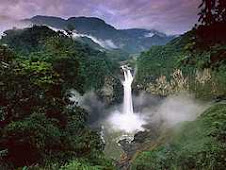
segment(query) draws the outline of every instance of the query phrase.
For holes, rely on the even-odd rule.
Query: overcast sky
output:
[[[74,16],[93,16],[98,17],[117,28],[141,28],[156,29],[164,32],[168,34],[179,34],[184,32],[192,28],[192,27],[197,21],[198,6],[201,0],[0,0],[0,27],[3,21],[16,19],[20,19],[29,18],[36,15],[42,15],[57,16],[61,17],[66,18]]]

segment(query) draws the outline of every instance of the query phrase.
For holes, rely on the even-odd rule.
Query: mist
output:
[[[0,40],[3,35],[4,37],[4,31],[11,29],[21,29],[29,27],[33,26],[32,25],[31,23],[27,22],[20,21],[12,19],[5,19],[0,21],[1,22],[0,27]]]
[[[209,103],[204,103],[195,99],[191,94],[185,94],[187,93],[183,94],[174,95],[159,99],[145,94],[142,94],[142,96],[135,97],[135,103],[139,106],[137,107],[142,108],[140,112],[145,115],[147,123],[146,126],[150,125],[152,124],[157,125],[160,127],[168,128],[172,128],[179,124],[179,123],[187,121],[193,121],[204,111],[209,107]]]
[[[157,126],[155,127],[173,128],[178,124],[182,122],[189,121],[193,121],[204,111],[209,107],[209,104],[200,101],[196,99],[190,94],[186,93],[164,97],[154,96],[143,92],[138,95],[133,97],[134,112],[138,114],[144,121],[142,125],[143,129],[147,131],[150,127]],[[77,104],[83,107],[88,111],[89,115],[88,121],[91,126],[96,127],[106,124],[106,122],[112,114],[119,113],[122,108],[122,104],[115,105],[110,107],[103,101],[99,99],[97,95],[93,92],[89,92],[82,96],[77,93],[78,92],[73,91],[71,99],[72,100],[77,102]],[[107,127],[115,131],[114,127]]]
[[[76,39],[80,37],[86,37],[90,39],[97,44],[106,49],[115,49],[119,48],[113,41],[109,39],[105,40],[99,39],[95,37],[90,35],[84,34],[73,33],[73,38]]]

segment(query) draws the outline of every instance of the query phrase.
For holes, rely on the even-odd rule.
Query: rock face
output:
[[[129,140],[125,139],[121,140],[118,142],[121,146],[124,151],[129,157],[133,155],[136,151],[144,146],[144,144],[155,140],[157,139],[157,133],[153,131],[145,130],[147,131],[141,131],[137,132],[134,136],[134,139],[130,142]]]
[[[121,103],[122,102],[123,94],[123,88],[119,79],[112,77],[106,77],[105,80],[103,88],[97,92],[98,95],[103,102],[108,106],[110,106],[117,103]]]
[[[111,102],[113,98],[114,88],[113,90],[114,79],[111,77],[107,77],[106,76],[105,81],[103,88],[101,90],[102,97],[103,97],[105,102],[109,105]]]

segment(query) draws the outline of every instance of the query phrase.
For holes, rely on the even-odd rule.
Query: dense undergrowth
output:
[[[226,150],[225,140],[226,122],[226,104],[217,104],[206,111],[196,120],[192,122],[184,122],[177,126],[174,130],[174,134],[171,139],[171,140],[162,145],[157,147],[150,151],[143,152],[136,157],[132,164],[132,169],[137,170],[141,170],[174,169],[181,169],[185,170],[194,169],[212,170],[210,169],[222,170],[225,168]]]
[[[183,92],[188,92],[194,95],[198,99],[208,101],[220,101],[226,99],[226,55],[225,51],[226,47],[226,35],[224,30],[226,27],[226,22],[225,13],[226,5],[224,1],[218,0],[211,1],[207,0],[203,0],[200,6],[200,18],[199,22],[192,30],[181,36],[173,40],[165,46],[153,47],[148,51],[141,54],[137,61],[136,87],[154,95],[166,96]],[[137,153],[131,166],[133,170],[169,169],[182,170],[198,169],[207,170],[221,170],[225,169],[226,151],[225,139],[226,133],[226,104],[216,104],[203,113],[197,120],[190,122],[185,122],[178,125],[169,131],[173,130],[174,134],[167,139],[164,138],[164,133],[156,144],[145,151]]]
[[[101,96],[101,91],[107,80],[111,83],[118,80],[113,79],[119,67],[118,62],[122,60],[120,51],[115,51],[117,56],[113,58],[115,52],[105,52],[93,49],[89,46],[78,42],[60,32],[56,32],[44,26],[32,26],[34,27],[18,30],[14,29],[6,31],[0,42],[0,169],[33,169],[54,170],[58,169],[65,170],[111,170],[116,169],[112,160],[108,160],[103,153],[104,145],[99,133],[93,130],[87,126],[88,113],[76,103],[69,100],[71,88],[82,94],[92,90]],[[135,83],[136,87],[149,93],[162,96],[166,96],[186,91],[193,94],[196,98],[209,101],[226,99],[226,36],[225,32],[226,24],[225,12],[226,6],[223,1],[219,0],[221,7],[214,7],[214,21],[204,18],[208,15],[203,14],[207,8],[201,9],[201,16],[202,24],[195,26],[193,30],[175,39],[166,45],[153,47],[148,51],[141,54],[134,65],[138,65]],[[157,142],[151,148],[136,155],[131,163],[131,170],[150,170],[167,169],[188,170],[192,169],[215,170],[225,169],[226,155],[225,137],[226,133],[226,104],[217,104],[205,111],[196,121],[184,122],[171,129],[172,135],[163,141]],[[120,99],[118,95],[121,91],[119,81],[113,85],[112,99],[116,101]],[[159,137],[164,138],[164,135]]]
[[[97,91],[103,87],[106,77],[111,77],[117,67],[117,63],[112,61],[105,53],[94,50],[88,46],[81,44],[62,34],[53,31],[46,27],[36,26],[22,30],[13,30],[7,31],[5,36],[1,39],[0,54],[0,128],[0,169],[16,169],[20,167],[27,169],[60,169],[70,169],[71,166],[79,167],[84,165],[84,168],[94,166],[112,168],[112,162],[105,159],[103,154],[104,144],[98,132],[94,131],[87,126],[88,113],[82,108],[68,99],[71,89],[76,89],[81,95],[90,90]],[[83,161],[69,165],[68,163],[74,159]],[[65,168],[61,167],[65,164]]]
[[[187,89],[182,89],[191,92],[198,98],[204,100],[212,100],[218,98],[224,98],[226,95],[226,90],[225,85],[226,81],[225,74],[226,76],[225,52],[226,44],[225,42],[220,44],[214,45],[209,48],[201,49],[201,47],[197,45],[195,39],[196,35],[196,31],[194,30],[172,41],[165,46],[159,47],[153,47],[147,52],[142,53],[140,57],[137,60],[137,67],[136,84],[138,88],[152,93],[161,95],[166,96],[175,92],[174,90],[170,91],[170,83],[173,82],[180,85],[180,82],[186,80],[184,85],[188,87]],[[175,79],[175,74],[179,69],[181,76]],[[169,92],[164,93],[164,90]]]

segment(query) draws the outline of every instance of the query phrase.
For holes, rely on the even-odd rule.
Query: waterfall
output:
[[[128,66],[124,65],[125,66],[121,66],[124,76],[124,80],[122,80],[122,84],[124,88],[124,94],[123,107],[119,109],[122,111],[117,110],[117,109],[113,111],[107,120],[113,129],[119,131],[123,131],[127,133],[135,133],[135,132],[144,130],[142,126],[143,125],[145,124],[145,121],[142,116],[138,113],[134,113],[133,110],[132,91],[131,85],[134,79],[132,75],[131,70]]]
[[[129,115],[133,114],[133,106],[131,90],[131,85],[133,81],[133,77],[130,70],[127,66],[122,66],[122,68],[124,75],[124,81],[122,81],[122,84],[124,88],[124,92],[123,109],[123,114],[125,114]]]

